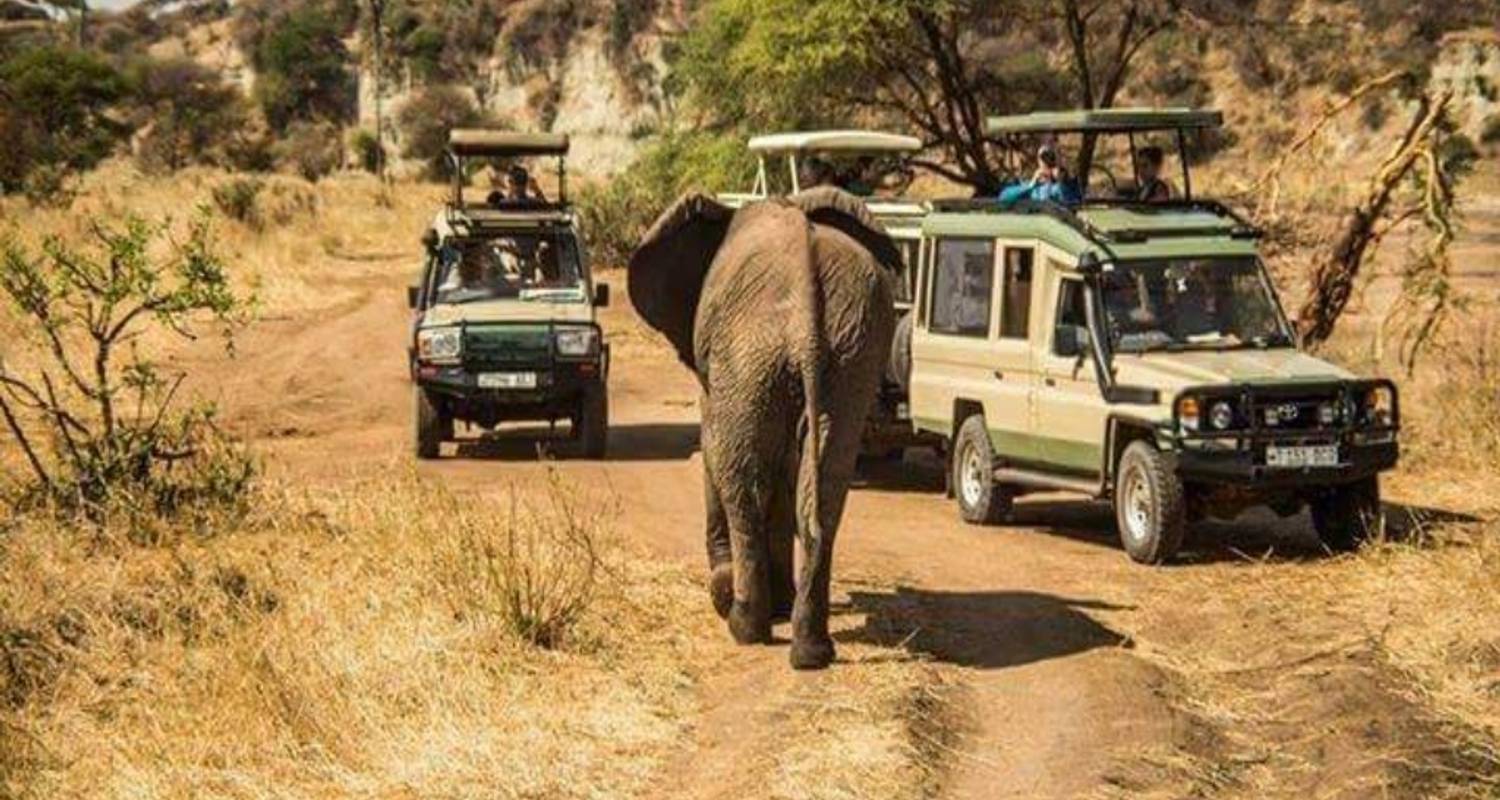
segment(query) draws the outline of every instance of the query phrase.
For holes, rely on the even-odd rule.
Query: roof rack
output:
[[[518,132],[472,128],[450,130],[448,147],[456,156],[472,157],[565,156],[570,150],[570,140],[567,134],[543,132]]]

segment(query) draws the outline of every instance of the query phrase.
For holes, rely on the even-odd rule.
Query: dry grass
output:
[[[335,306],[352,298],[351,278],[382,279],[383,287],[398,292],[400,286],[389,287],[392,268],[414,277],[420,266],[419,238],[440,203],[445,189],[439,185],[410,183],[387,188],[370,175],[343,173],[315,184],[279,174],[264,177],[253,217],[241,222],[221,216],[216,229],[225,251],[235,256],[235,275],[254,291],[268,314],[305,313]],[[181,224],[199,207],[214,207],[214,190],[238,180],[235,175],[205,168],[190,168],[168,178],[146,177],[126,161],[113,161],[82,177],[79,197],[69,209],[35,208],[19,198],[0,198],[0,225],[15,224],[27,238],[51,234],[80,239],[95,218],[113,222],[129,212],[154,220],[168,217]]]
[[[654,767],[682,738],[709,625],[699,587],[682,572],[627,555],[612,541],[606,516],[557,485],[533,488],[500,503],[455,496],[408,478],[315,495],[284,497],[217,538],[150,550],[84,536],[35,520],[8,520],[0,571],[4,745],[0,762],[7,797],[103,796],[198,797],[391,796],[605,797],[639,795]],[[495,568],[519,548],[526,562]],[[545,628],[551,650],[531,644]]]

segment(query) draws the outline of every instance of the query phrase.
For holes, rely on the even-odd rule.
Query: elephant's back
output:
[[[896,322],[891,274],[860,243],[835,228],[817,226],[814,238],[814,261],[819,272],[818,284],[822,295],[822,318],[823,336],[836,362],[845,362],[859,356],[873,358],[883,363],[887,357]]]

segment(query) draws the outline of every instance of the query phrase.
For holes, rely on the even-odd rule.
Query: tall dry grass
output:
[[[0,793],[16,797],[209,797],[368,796],[604,797],[640,794],[654,767],[680,743],[692,704],[692,678],[703,663],[709,613],[696,583],[680,571],[631,556],[614,539],[607,507],[556,481],[489,497],[459,496],[406,476],[327,492],[268,495],[250,518],[228,523],[223,535],[150,549],[61,528],[44,519],[7,519],[0,547]]]

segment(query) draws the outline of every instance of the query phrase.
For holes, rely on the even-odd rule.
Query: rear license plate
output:
[[[504,372],[502,373],[482,373],[478,375],[478,384],[479,388],[498,389],[531,389],[537,387],[537,374],[533,372]]]
[[[1266,463],[1268,467],[1294,468],[1309,467],[1333,467],[1339,465],[1338,447],[1334,445],[1319,445],[1317,446],[1268,446],[1266,452]]]

